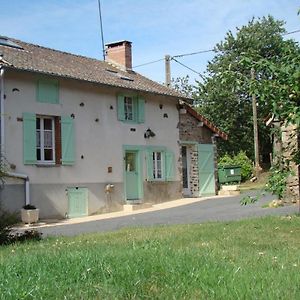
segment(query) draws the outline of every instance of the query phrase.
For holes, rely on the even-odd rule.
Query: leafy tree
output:
[[[187,75],[184,77],[172,78],[172,80],[171,84],[173,88],[180,92],[184,95],[188,97],[195,98],[197,98],[197,90],[195,86],[190,83],[189,78],[190,80],[189,75]]]
[[[204,82],[198,82],[199,94],[198,101],[199,111],[213,121],[216,125],[229,134],[229,141],[219,143],[218,147],[222,154],[227,152],[232,154],[244,150],[249,157],[253,158],[253,126],[251,97],[254,92],[258,101],[258,121],[261,152],[271,152],[271,146],[269,136],[269,129],[265,125],[265,118],[272,112],[277,110],[277,115],[283,113],[278,111],[282,107],[278,100],[286,101],[286,95],[293,90],[287,89],[283,84],[286,79],[290,80],[291,68],[288,64],[291,60],[299,60],[297,44],[291,40],[284,40],[283,35],[285,33],[284,22],[276,20],[269,16],[257,19],[253,19],[245,26],[238,28],[235,35],[229,30],[224,40],[215,46],[214,50],[216,54],[212,61],[208,64]],[[275,75],[278,92],[273,93]],[[255,69],[255,79],[251,79],[251,68]],[[272,72],[278,69],[278,76]]]

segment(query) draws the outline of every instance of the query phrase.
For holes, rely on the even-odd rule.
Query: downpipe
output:
[[[1,165],[4,161],[4,153],[5,149],[4,144],[5,139],[4,130],[4,67],[0,68],[0,143],[1,147],[0,151],[0,155]],[[6,172],[7,177],[19,178],[25,180],[25,205],[26,205],[30,204],[30,195],[29,180],[29,176],[25,174],[10,172]]]

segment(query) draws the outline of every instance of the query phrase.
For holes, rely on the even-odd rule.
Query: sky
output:
[[[163,58],[167,53],[171,56],[212,49],[215,45],[223,39],[229,30],[235,32],[236,28],[246,24],[254,17],[260,17],[269,15],[286,22],[285,28],[288,32],[300,29],[300,18],[297,14],[300,5],[299,0],[157,0],[101,0],[104,42],[108,43],[121,40],[128,40],[132,42],[133,52],[133,69],[153,80],[163,83],[165,79]],[[98,0],[0,0],[0,35],[11,37],[27,42],[51,48],[98,59],[103,59],[98,6]],[[207,63],[213,58],[214,52],[205,53],[178,58],[176,59],[198,73],[193,72],[174,61],[171,62],[171,78],[183,77],[189,74],[191,82],[201,79],[197,73],[204,74]],[[300,42],[300,32],[288,36]],[[161,61],[143,66],[138,65],[160,60]]]

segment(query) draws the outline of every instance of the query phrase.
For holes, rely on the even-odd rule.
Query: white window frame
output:
[[[125,96],[124,99],[124,115],[125,121],[135,121],[135,114],[134,99],[131,97]],[[128,117],[131,115],[131,118]]]
[[[55,118],[50,116],[35,116],[37,117],[35,118],[40,120],[40,129],[37,129],[36,127],[36,132],[37,134],[39,130],[40,143],[40,147],[39,148],[37,143],[36,147],[36,151],[38,149],[40,149],[40,160],[37,159],[37,164],[48,165],[46,164],[51,165],[55,164]],[[44,130],[44,121],[45,119],[49,119],[51,120],[52,128],[52,154],[53,159],[51,160],[45,160],[44,153],[45,147],[44,144],[44,132],[47,131],[51,131],[49,130]],[[51,149],[51,148],[46,148],[47,149]]]
[[[152,155],[153,171],[153,179],[156,181],[164,181],[164,152],[162,151],[153,151]],[[159,160],[157,159],[158,155],[159,152],[160,156],[160,171],[161,177],[158,177],[159,173],[159,169],[158,165]]]

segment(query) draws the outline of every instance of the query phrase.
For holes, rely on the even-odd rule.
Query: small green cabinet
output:
[[[71,218],[86,216],[88,215],[88,189],[86,188],[80,187],[76,187],[74,188],[68,188],[68,217]]]

